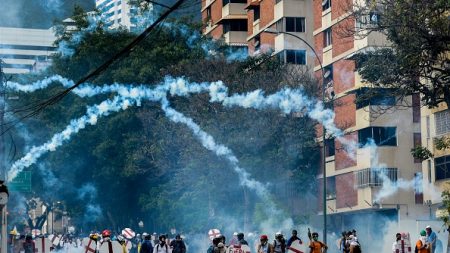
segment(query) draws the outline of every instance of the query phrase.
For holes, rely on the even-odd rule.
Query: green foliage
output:
[[[169,121],[156,103],[144,102],[142,106],[99,119],[97,125],[84,129],[64,146],[42,158],[39,165],[32,168],[36,174],[33,185],[37,194],[51,200],[65,199],[74,223],[86,228],[127,226],[136,227],[137,222],[142,219],[147,227],[162,232],[174,226],[179,230],[202,232],[212,227],[220,227],[232,220],[240,224],[246,216],[254,224],[268,218],[261,213],[264,206],[253,192],[241,186],[237,175],[226,161],[202,147],[198,141],[186,127]],[[219,104],[210,103],[206,93],[186,98],[170,98],[174,108],[189,116],[220,143],[230,147],[240,160],[240,165],[248,170],[252,177],[264,183],[271,182],[273,186],[270,190],[278,194],[274,202],[286,210],[292,208],[292,201],[288,201],[283,190],[287,184],[294,184],[299,195],[314,190],[318,148],[314,140],[316,123],[307,118],[293,115],[285,116],[274,110],[259,111],[241,108],[226,108]],[[226,59],[229,48],[217,45],[217,57],[208,57],[202,47],[203,43],[213,43],[195,35],[199,33],[197,24],[184,24],[174,23],[168,28],[161,28],[157,33],[153,33],[127,56],[90,82],[96,85],[110,84],[114,82],[152,86],[163,80],[166,75],[183,76],[192,81],[209,81],[224,80],[232,93],[241,93],[258,89],[271,93],[282,87],[304,88],[306,93],[315,94],[317,85],[313,78],[290,66],[281,65],[276,61],[270,61],[265,64],[255,64],[258,59],[234,62]],[[136,36],[126,30],[106,31],[99,28],[84,35],[79,43],[70,42],[71,33],[62,38],[75,53],[71,56],[58,55],[54,58],[53,65],[46,75],[57,74],[76,80],[90,72],[132,40]],[[84,115],[86,106],[103,101],[109,94],[87,99],[70,94],[64,100],[25,123],[34,144],[41,144],[68,124],[70,119]],[[90,200],[102,207],[102,217],[85,220],[86,209],[80,206],[77,190],[88,182],[98,188],[98,194]],[[57,84],[46,90],[24,95],[12,106],[19,107],[30,101],[39,101],[61,90]],[[17,129],[16,133],[23,146],[30,145]],[[84,26],[82,17],[78,25]],[[56,181],[51,182],[50,177],[54,177]]]
[[[357,31],[358,35],[366,35],[372,32],[380,32],[385,35],[390,42],[390,48],[361,53],[356,56],[357,68],[363,79],[377,87],[388,87],[397,89],[398,95],[407,96],[416,93],[421,93],[424,104],[432,108],[443,102],[450,106],[450,87],[448,86],[450,62],[449,58],[450,46],[450,20],[447,13],[450,8],[450,1],[407,0],[403,1],[389,0],[378,1],[376,6],[359,6],[355,9],[353,17],[360,21],[365,17],[377,12],[380,16],[377,20],[362,28],[362,34]]]
[[[412,155],[415,159],[420,159],[418,160],[423,161],[433,157],[434,156],[430,150],[425,147],[421,146],[417,146],[410,151]]]
[[[444,210],[444,211],[440,217],[440,218],[444,223],[444,224],[450,228],[450,215],[449,217],[450,211],[450,192],[447,188],[447,190],[444,190],[441,195],[442,197],[442,206]],[[448,187],[450,184],[448,183],[447,184]]]
[[[435,137],[434,141],[436,149],[440,150],[444,150],[450,148],[450,137],[448,137],[442,136],[444,137],[436,138]]]

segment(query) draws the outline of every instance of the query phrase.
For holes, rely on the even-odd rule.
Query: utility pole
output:
[[[6,104],[5,105],[6,95],[5,97],[6,91],[6,76],[4,75],[2,66],[4,62],[0,60],[0,181],[1,179],[5,185],[7,183],[6,162],[5,146],[4,131],[4,119]],[[7,253],[7,204],[5,203],[2,208],[2,212],[1,237],[1,253]]]

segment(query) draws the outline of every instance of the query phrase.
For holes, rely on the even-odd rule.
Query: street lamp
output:
[[[327,197],[326,190],[327,190],[326,175],[326,147],[325,143],[326,139],[325,137],[326,133],[326,129],[322,123],[322,134],[323,154],[322,158],[323,172],[323,240],[325,244],[327,241],[327,205],[326,201]],[[300,37],[292,33],[280,31],[278,31],[275,29],[267,28],[262,31],[266,33],[277,34],[286,34],[296,38],[300,40],[308,46],[317,58],[322,74],[321,82],[322,92],[322,102],[325,107],[325,96],[326,84],[324,80],[330,76],[331,72],[328,70],[325,72],[320,59],[318,55],[314,49],[307,41]]]

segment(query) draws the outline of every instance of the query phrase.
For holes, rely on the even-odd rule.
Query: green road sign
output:
[[[8,183],[8,187],[9,191],[22,192],[31,192],[31,171],[22,171],[10,182]]]

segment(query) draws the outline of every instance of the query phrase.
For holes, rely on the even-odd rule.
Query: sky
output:
[[[0,26],[26,28],[33,28],[46,29],[51,27],[55,20],[62,20],[68,17],[73,13],[74,5],[77,4],[83,7],[87,11],[93,10],[95,6],[95,0],[0,0],[0,8],[3,12],[0,12]],[[199,18],[200,10],[199,4],[193,6],[195,7],[184,10],[184,13],[194,13],[196,18]],[[175,1],[173,0],[163,0],[162,2],[169,5]],[[192,2],[188,5],[192,6]]]
[[[0,12],[0,26],[28,28],[37,28],[46,29],[51,27],[54,20],[62,20],[68,17],[72,14],[74,5],[77,4],[81,6],[87,11],[95,9],[95,0],[0,0],[0,8],[3,12]]]

